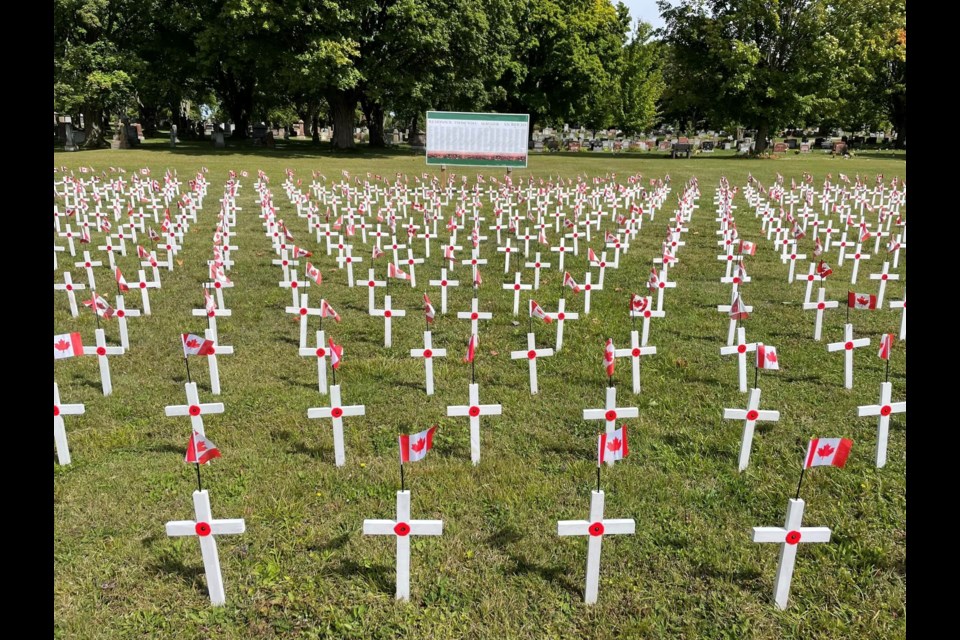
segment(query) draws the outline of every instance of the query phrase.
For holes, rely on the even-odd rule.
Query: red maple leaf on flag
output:
[[[827,457],[834,453],[835,449],[829,444],[825,444],[825,445],[821,447],[817,450],[817,454],[821,457]]]
[[[418,453],[422,451],[426,443],[426,438],[422,438],[410,446],[413,451]]]
[[[857,298],[857,303],[862,305],[866,305],[869,304],[869,299],[865,296],[861,296]]]
[[[775,353],[776,352],[768,351],[766,353],[766,359],[772,362],[777,362],[777,357]]]
[[[620,449],[621,445],[621,441],[617,438],[613,438],[610,442],[607,443],[607,449],[614,452]]]
[[[70,347],[70,343],[63,339],[62,339],[54,345],[55,349],[62,351],[66,350]]]
[[[194,349],[200,346],[200,342],[199,344],[196,339],[191,339],[185,343],[188,348]]]

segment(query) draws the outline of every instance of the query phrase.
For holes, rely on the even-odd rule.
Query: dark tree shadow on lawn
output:
[[[544,566],[515,555],[507,553],[514,566],[506,569],[509,572],[516,575],[535,575],[575,597],[582,597],[583,593],[582,585],[573,583],[570,567],[555,566]]]
[[[285,375],[279,375],[277,379],[289,385],[302,387],[307,389],[314,390],[318,390],[319,388],[317,383],[307,383],[297,380],[295,380]]]
[[[209,592],[204,578],[205,572],[202,564],[195,564],[188,566],[178,559],[169,554],[162,558],[156,559],[149,564],[146,568],[148,572],[165,574],[179,578],[183,582],[196,590],[206,596]]]
[[[343,559],[333,572],[348,579],[352,578],[363,577],[371,581],[376,587],[380,591],[385,594],[395,595],[396,591],[395,573],[396,571],[395,567],[384,565],[375,565],[368,567],[363,566],[349,559]]]

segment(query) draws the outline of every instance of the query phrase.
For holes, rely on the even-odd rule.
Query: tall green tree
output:
[[[112,118],[124,113],[132,104],[134,83],[130,71],[140,63],[133,51],[126,46],[126,34],[133,29],[134,11],[133,3],[125,0],[54,0],[54,110],[62,114],[83,115],[86,138],[84,145],[87,149],[106,146],[104,132]]]
[[[827,2],[823,0],[683,0],[676,5],[660,0],[658,5],[665,22],[665,40],[669,43],[674,75],[666,78],[668,83],[677,83],[677,93],[682,93],[688,106],[705,114],[718,126],[743,124],[757,129],[756,151],[764,152],[768,135],[776,128],[800,122],[813,113],[823,96],[822,89],[831,82],[831,62],[837,49],[837,38],[830,33]]]
[[[660,41],[652,39],[653,29],[649,23],[638,21],[636,29],[631,39],[624,48],[622,73],[620,79],[620,103],[618,125],[624,132],[632,134],[647,130],[653,126],[658,116],[658,103],[665,89],[662,67],[663,45]]]

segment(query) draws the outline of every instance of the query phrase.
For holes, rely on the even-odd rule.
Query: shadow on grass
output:
[[[395,566],[377,565],[366,567],[348,559],[344,559],[332,572],[349,579],[360,577],[366,578],[380,591],[385,594],[395,595],[396,591],[395,572]]]
[[[184,447],[168,443],[166,444],[159,444],[151,446],[145,449],[146,452],[151,453],[170,453],[183,454]]]
[[[162,558],[156,559],[147,566],[146,570],[151,573],[160,573],[176,577],[187,585],[191,586],[205,596],[209,593],[204,578],[205,572],[202,564],[197,564],[189,566],[185,565],[183,561],[170,555],[168,555]]]
[[[783,376],[783,381],[788,382],[801,382],[822,383],[823,381],[820,375],[796,375],[794,376]]]
[[[273,338],[277,342],[285,343],[293,345],[299,348],[300,344],[298,338],[293,338],[287,335],[281,334],[274,334]]]
[[[343,548],[349,540],[350,536],[350,533],[344,533],[331,539],[320,545],[311,548],[311,550],[322,551],[328,551],[337,550]]]
[[[564,591],[568,592],[572,597],[582,597],[582,589],[581,585],[574,583],[570,576],[571,571],[568,567],[539,565],[524,558],[508,553],[507,555],[514,565],[505,569],[510,573],[516,575],[534,575]]]
[[[318,390],[319,388],[317,383],[306,383],[289,377],[285,375],[281,375],[276,378],[288,385],[297,386],[312,390]]]
[[[768,586],[762,580],[763,574],[757,568],[739,568],[731,570],[727,570],[708,564],[702,564],[695,569],[696,573],[702,578],[718,581],[725,584],[735,584],[741,589],[759,596],[768,595]]]

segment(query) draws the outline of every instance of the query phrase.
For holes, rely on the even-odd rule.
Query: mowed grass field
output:
[[[111,360],[114,395],[102,396],[96,358],[81,357],[54,363],[63,403],[84,403],[87,414],[65,418],[73,464],[54,468],[54,619],[57,638],[896,638],[906,636],[906,414],[892,416],[887,467],[874,467],[877,418],[857,418],[857,406],[877,403],[885,365],[876,355],[879,334],[899,331],[900,311],[851,312],[856,337],[871,337],[871,346],[856,351],[854,389],[843,388],[843,355],[826,351],[826,343],[842,340],[847,289],[875,293],[885,251],[860,265],[859,285],[849,285],[852,261],[838,267],[833,249],[827,299],[841,300],[841,308],[827,312],[822,342],[813,341],[813,312],[801,310],[804,283],[787,284],[787,272],[742,195],[749,173],[770,187],[779,171],[788,182],[810,171],[818,188],[827,174],[905,177],[904,157],[789,156],[776,160],[750,160],[719,156],[677,160],[651,155],[536,155],[513,179],[642,174],[644,182],[670,174],[672,193],[592,297],[591,314],[566,324],[563,350],[539,361],[539,395],[529,395],[527,361],[510,359],[510,351],[526,349],[527,318],[512,316],[514,257],[507,275],[492,236],[482,247],[481,309],[495,315],[481,326],[476,371],[482,402],[503,404],[503,416],[482,418],[482,463],[471,465],[467,419],[446,417],[446,405],[466,405],[471,366],[462,362],[471,327],[454,315],[470,307],[469,270],[458,266],[446,316],[437,316],[432,340],[449,355],[435,361],[436,394],[425,395],[423,363],[408,352],[422,346],[424,289],[440,308],[439,289],[425,286],[440,274],[440,243],[417,269],[417,289],[394,281],[387,292],[408,316],[393,319],[393,348],[383,348],[384,321],[367,314],[367,288],[350,288],[280,187],[289,167],[305,193],[315,170],[337,183],[345,169],[353,176],[435,173],[419,155],[317,154],[306,144],[271,151],[184,145],[173,151],[158,142],[140,150],[54,153],[54,167],[126,168],[127,178],[144,166],[160,181],[166,168],[176,170],[184,186],[205,165],[211,189],[172,272],[162,271],[162,290],[151,292],[153,316],[130,319],[130,351]],[[223,401],[226,413],[205,417],[206,433],[224,455],[202,470],[215,518],[245,518],[245,534],[217,537],[227,597],[226,607],[210,607],[197,538],[167,538],[164,522],[193,518],[194,467],[182,461],[190,429],[186,418],[165,418],[163,406],[185,403],[181,332],[202,333],[206,322],[190,313],[200,307],[220,197],[230,169],[251,173],[241,181],[233,282],[225,297],[233,316],[218,320],[220,341],[237,352],[219,359],[223,394],[211,396],[206,364],[193,357],[190,368],[204,402]],[[606,382],[602,362],[605,339],[628,347],[631,323],[626,311],[630,292],[641,293],[683,185],[696,175],[702,194],[665,297],[666,318],[653,320],[649,341],[659,352],[644,360],[642,394],[631,394],[629,359],[617,363],[618,402],[639,408],[640,418],[628,420],[630,456],[602,475],[607,518],[635,518],[636,535],[604,538],[598,604],[583,605],[587,539],[557,537],[557,519],[587,519],[600,423],[581,420],[583,409],[603,406]],[[316,359],[297,356],[298,320],[283,311],[292,301],[260,221],[254,182],[258,168],[267,173],[278,213],[323,273],[323,286],[308,289],[312,307],[325,297],[344,318],[322,326],[345,350],[339,381],[345,404],[365,404],[366,415],[345,420],[346,467],[335,467],[330,420],[307,420],[307,409],[330,404],[316,389]],[[742,238],[760,241],[742,297],[755,311],[744,323],[748,339],[777,346],[782,369],[760,374],[761,408],[780,410],[780,422],[758,424],[748,470],[736,471],[743,421],[722,420],[723,408],[744,408],[734,357],[721,357],[729,319],[715,309],[730,297],[718,256],[714,196],[721,175],[740,188],[735,215]],[[782,526],[788,499],[794,495],[807,442],[814,437],[852,437],[854,447],[845,469],[815,468],[806,473],[804,525],[830,527],[833,539],[827,544],[800,544],[788,610],[778,611],[771,599],[780,546],[751,543],[751,526]],[[405,469],[414,518],[444,520],[443,536],[412,538],[411,602],[394,601],[395,541],[361,534],[364,518],[393,518],[399,479],[397,436],[435,425],[439,426],[430,455]],[[89,311],[71,319],[65,295],[54,293],[54,332],[80,331],[91,345],[96,322]],[[548,311],[556,310],[562,276],[551,252],[535,298]],[[894,401],[906,400],[906,343],[896,341],[890,368]],[[886,291],[886,300],[902,299],[906,282],[906,253]],[[565,266],[580,283],[587,268],[586,245]],[[365,280],[371,253],[357,235],[358,280]],[[130,247],[117,263],[131,281],[139,263]],[[537,345],[553,346],[556,329],[536,321]],[[96,277],[112,303],[115,286],[107,266]],[[450,167],[458,175],[503,175],[501,170]],[[115,319],[102,321],[110,344],[120,343]],[[566,291],[568,311],[582,311],[582,297]],[[484,199],[484,225],[494,225],[491,205]],[[377,278],[384,278],[387,257],[377,260]],[[139,307],[139,293],[129,293],[126,307]],[[87,282],[82,269],[71,268],[75,282]],[[810,257],[812,237],[800,247]]]

